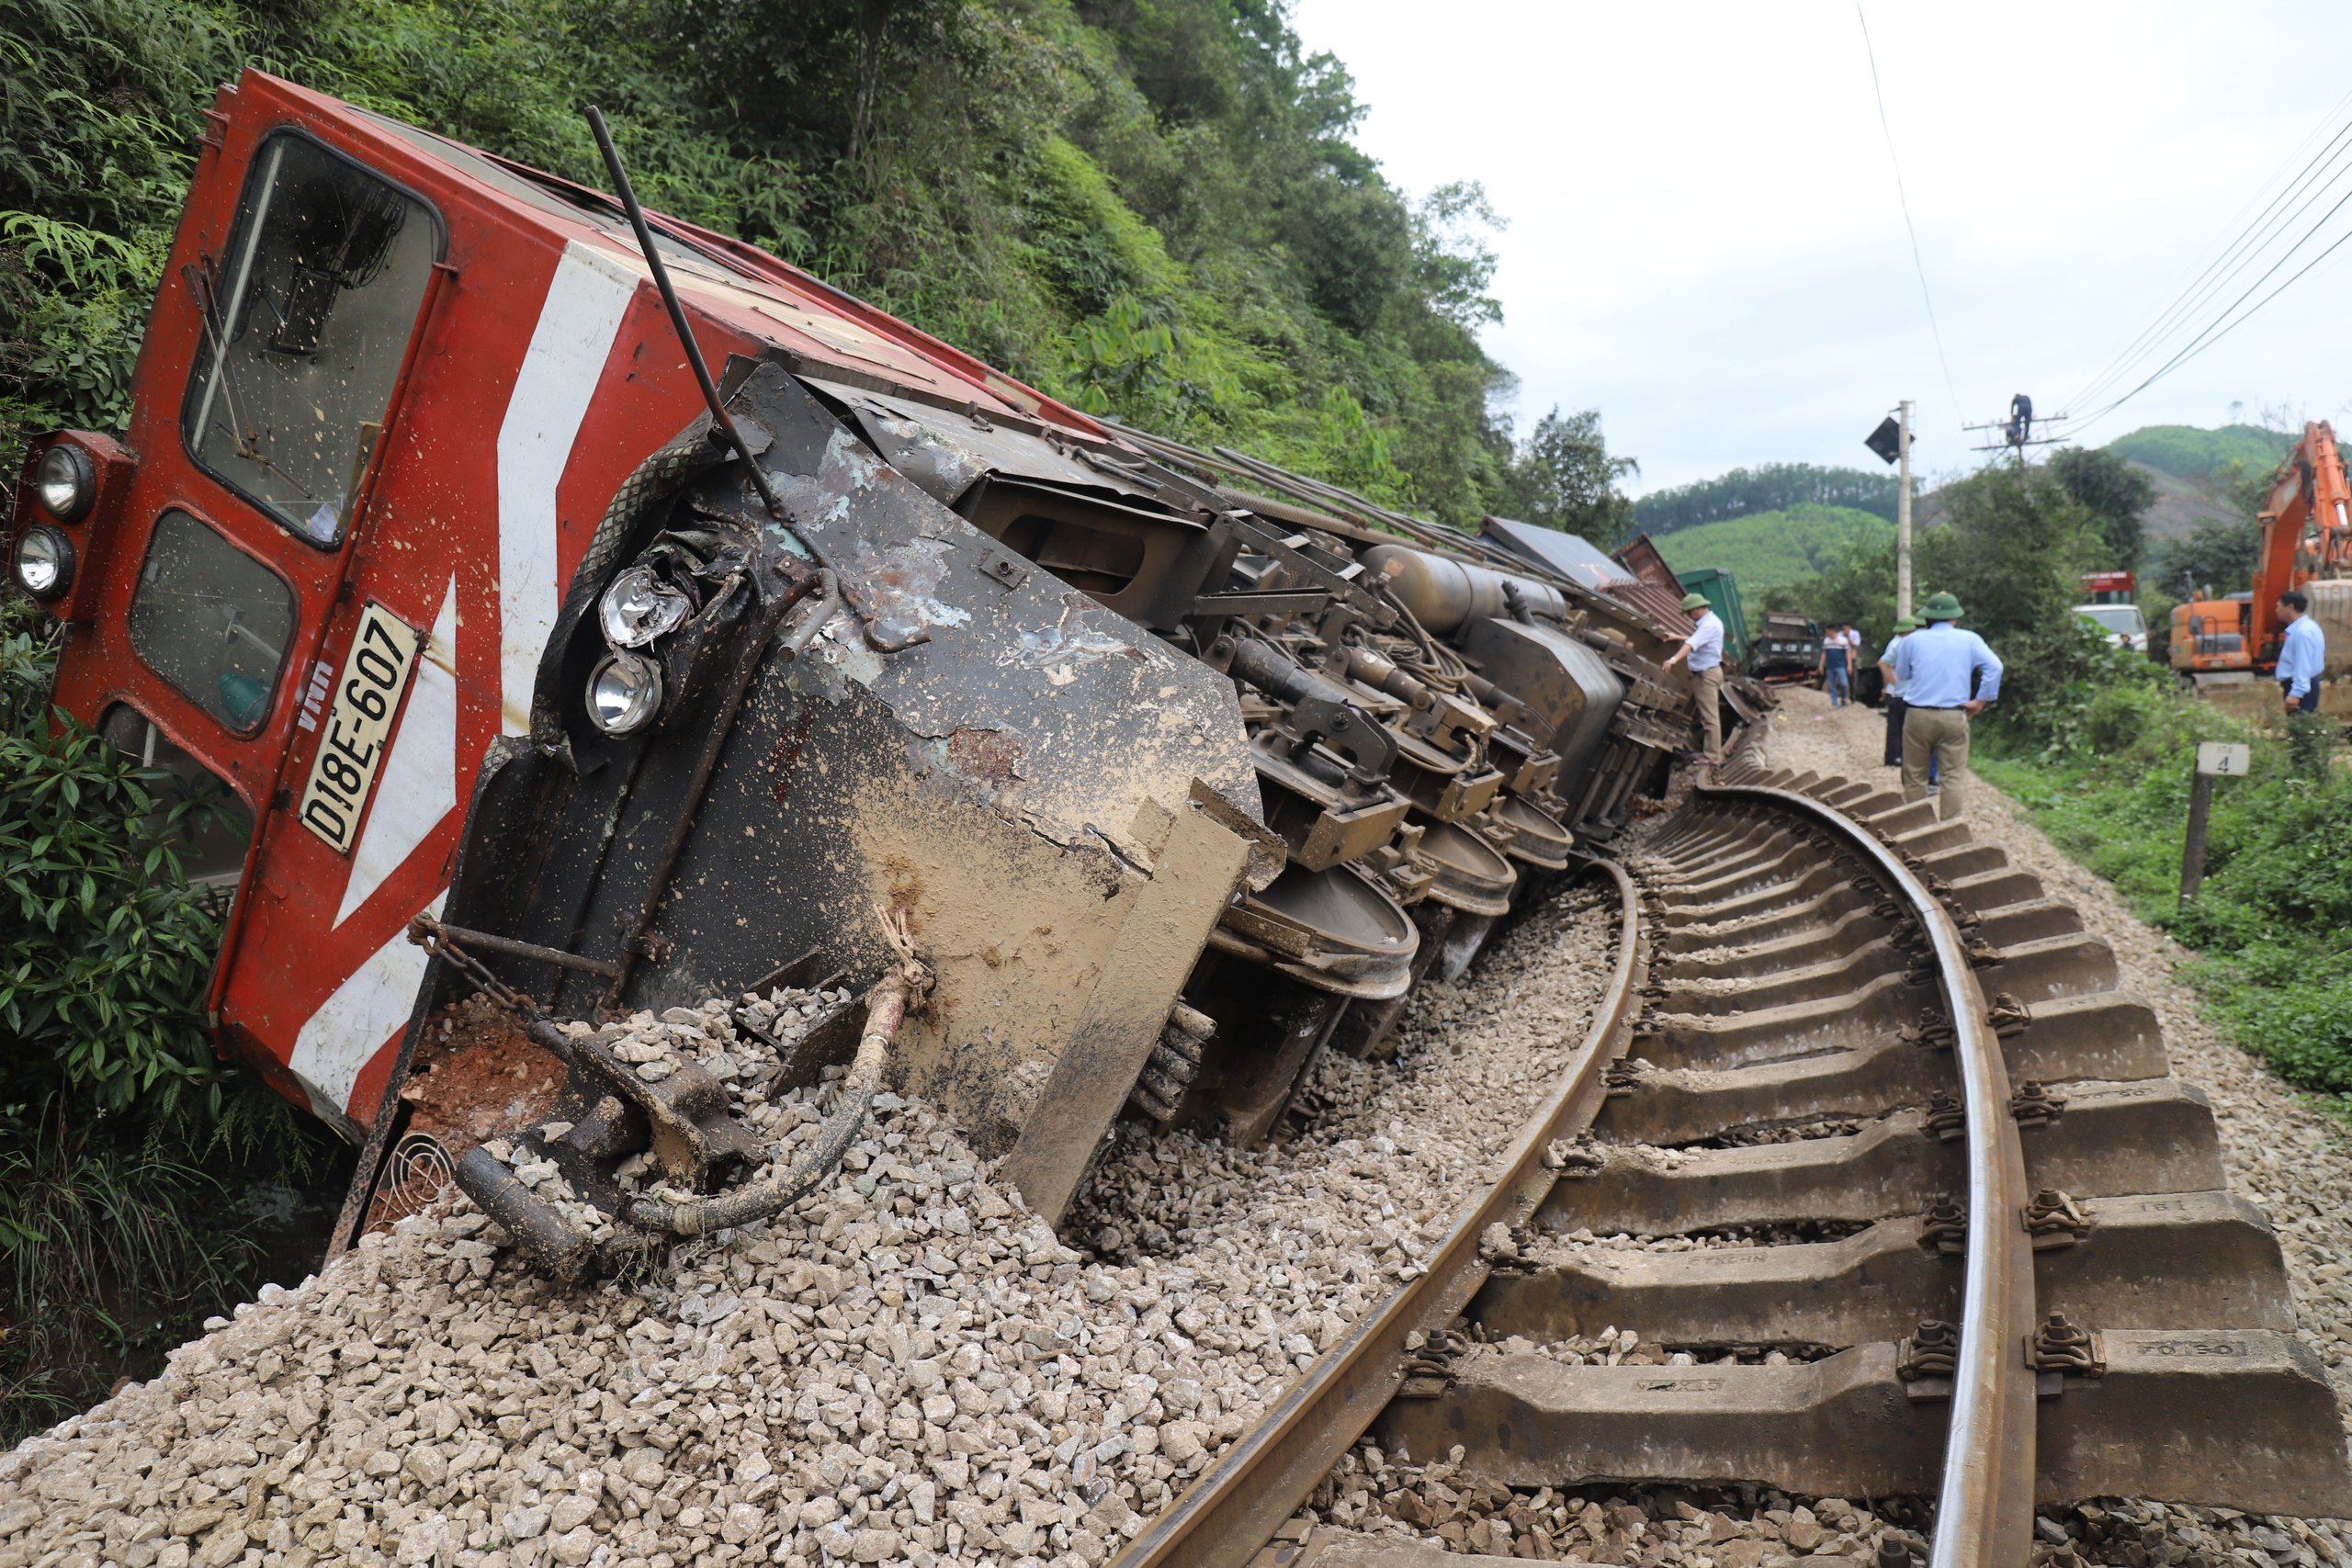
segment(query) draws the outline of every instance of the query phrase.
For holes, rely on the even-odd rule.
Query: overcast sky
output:
[[[1481,180],[1510,227],[1494,238],[1505,323],[1486,334],[1488,350],[1519,376],[1521,429],[1551,406],[1600,408],[1611,446],[1641,459],[1643,491],[1774,459],[1874,467],[1860,440],[1899,397],[1916,399],[1916,460],[1931,472],[1978,462],[1959,425],[2001,417],[2017,390],[2057,412],[2148,326],[2249,219],[2251,202],[2301,146],[2306,158],[2345,120],[2338,98],[2352,83],[2352,35],[2340,5],[2267,3],[1864,5],[1950,372],[1949,389],[1923,303],[1852,0],[1405,4],[1398,0],[1297,0],[1293,21],[1309,47],[1340,56],[1370,108],[1359,140],[1415,196],[1454,178]],[[2352,406],[2352,243],[2233,333],[2086,432],[2093,445],[2148,423],[2216,423],[2282,404],[2296,417],[2341,418]],[[2352,226],[2350,204],[2272,282]],[[2193,333],[2268,264],[2267,258],[2197,313]],[[2291,232],[2306,230],[2352,183],[2350,167]]]

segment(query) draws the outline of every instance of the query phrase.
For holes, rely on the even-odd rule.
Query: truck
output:
[[[1823,643],[1823,629],[1818,620],[1788,612],[1766,612],[1760,616],[1754,651],[1746,670],[1751,677],[1769,685],[1812,681],[1818,671]]]
[[[2278,596],[2290,590],[2303,592],[2326,639],[2326,676],[2338,675],[2352,668],[2352,487],[2330,423],[2309,422],[2275,472],[2259,513],[2256,558],[2249,589],[2215,593],[2211,584],[2172,610],[2168,630],[2166,660],[2181,682],[2200,688],[2242,684],[2276,671],[2285,627],[2277,612]]]
[[[411,1201],[404,1172],[449,1172],[551,1276],[578,1280],[671,1239],[778,1210],[724,1073],[619,1056],[629,1030],[667,1011],[796,986],[847,1002],[779,1059],[773,1091],[847,1072],[819,1155],[834,1160],[883,1087],[937,1104],[1046,1221],[1059,1222],[1117,1122],[1259,1142],[1283,1124],[1322,1053],[1376,1054],[1417,982],[1465,967],[1496,923],[1623,829],[1692,741],[1691,682],[1663,663],[1684,633],[1637,601],[1232,448],[1209,453],[1086,414],[739,240],[641,209],[600,119],[612,190],[586,188],[253,70],[218,91],[136,371],[127,430],[46,433],[17,478],[6,547],[17,583],[64,630],[53,700],[61,713],[224,809],[189,863],[230,898],[204,1011],[218,1048],[360,1146],[340,1244]]]

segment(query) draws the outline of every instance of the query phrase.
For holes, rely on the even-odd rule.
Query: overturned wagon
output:
[[[1088,418],[740,243],[622,204],[254,72],[220,95],[141,357],[126,438],[64,431],[38,446],[18,487],[11,552],[20,582],[68,627],[58,703],[219,807],[188,854],[231,905],[209,1007],[221,1045],[367,1146],[346,1226],[379,1216],[409,1164],[450,1168],[560,1272],[584,1269],[606,1244],[741,1216],[719,1200],[761,1156],[721,1082],[689,1062],[652,1070],[615,1055],[629,1019],[788,985],[838,999],[764,1063],[769,1091],[855,1060],[850,1100],[887,1083],[938,1101],[1044,1214],[1059,1216],[1119,1115],[1251,1141],[1275,1129],[1317,1052],[1375,1050],[1418,977],[1468,963],[1488,928],[1588,840],[1611,835],[1691,731],[1688,682],[1661,663],[1687,622],[1234,452],[1204,453]],[[582,1202],[559,1205],[512,1176],[518,1145]]]

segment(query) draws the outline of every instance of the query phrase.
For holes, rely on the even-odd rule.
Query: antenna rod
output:
[[[771,515],[783,520],[783,506],[766,473],[759,467],[731,416],[724,407],[656,245],[620,156],[599,108],[592,104],[584,111],[625,210],[718,433],[722,434],[741,458]]]

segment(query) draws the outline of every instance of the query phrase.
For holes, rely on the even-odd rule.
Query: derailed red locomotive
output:
[[[619,202],[254,72],[220,94],[142,352],[125,439],[64,431],[37,446],[18,487],[10,554],[21,584],[68,626],[55,700],[123,748],[229,801],[231,821],[189,845],[196,873],[233,894],[208,1007],[220,1046],[365,1145],[351,1224],[397,1147],[434,1149],[560,1272],[587,1266],[579,1239],[469,1157],[476,1144],[568,1106],[545,1152],[590,1196],[621,1155],[653,1148],[689,1186],[723,1187],[745,1141],[692,1073],[649,1089],[552,1017],[604,1021],[820,976],[891,998],[888,1080],[943,1105],[1040,1213],[1057,1218],[1122,1112],[1243,1141],[1266,1136],[1319,1051],[1375,1049],[1419,976],[1467,964],[1496,919],[1625,818],[1692,734],[1689,683],[1661,662],[1689,624],[1656,592],[1600,592],[1514,547],[1511,528],[1472,539],[1228,451],[1204,453],[1087,417],[741,243]],[[449,1043],[427,1026],[477,987],[508,998],[517,1025]],[[804,1079],[874,1043],[851,1019],[792,1056]],[[690,348],[718,369],[707,401]]]

